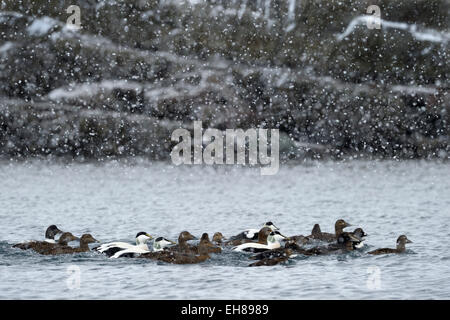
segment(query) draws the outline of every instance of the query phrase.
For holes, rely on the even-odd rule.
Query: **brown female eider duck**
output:
[[[137,258],[142,258],[151,259],[168,263],[175,264],[194,264],[203,262],[210,259],[209,253],[210,247],[209,237],[207,241],[205,236],[200,242],[198,246],[198,254],[196,254],[191,250],[181,252],[179,251],[172,251],[167,249],[159,252],[151,252],[142,254]]]
[[[89,244],[92,243],[99,242],[89,234],[83,234],[80,239],[80,243],[79,247],[71,247],[66,245],[60,246],[58,245],[54,247],[39,253],[43,254],[44,255],[51,255],[70,254],[86,252],[90,252]]]
[[[50,250],[58,246],[67,246],[69,242],[77,240],[79,240],[80,239],[72,234],[73,233],[67,232],[63,232],[59,239],[57,243],[53,243],[45,241],[33,241],[22,243],[20,243],[13,245],[13,248],[18,248],[24,250],[31,249],[39,253],[46,252],[44,251]]]
[[[226,239],[221,232],[218,232],[214,233],[212,240],[216,245],[220,246],[222,245],[224,240],[226,240]]]
[[[331,244],[327,246],[322,246],[306,249],[299,246],[294,242],[292,243],[286,243],[286,247],[293,250],[298,253],[309,256],[314,255],[319,255],[341,253],[349,252],[354,250],[354,243],[359,243],[360,239],[357,238],[350,233],[341,233],[335,243]]]
[[[320,227],[317,223],[312,230],[312,234],[307,238],[323,241],[329,242],[333,242],[337,240],[340,234],[344,232],[343,229],[347,227],[352,226],[344,220],[340,219],[336,221],[335,226],[335,232],[334,234],[323,232],[321,232]]]
[[[19,243],[12,246],[18,248],[25,250],[31,248],[30,246],[34,245],[35,247],[36,243],[38,243],[45,242],[53,244],[57,244],[55,238],[58,234],[62,234],[63,232],[55,225],[51,225],[46,229],[45,234],[45,240],[43,241],[28,241],[23,243]]]
[[[291,236],[287,238],[287,241],[293,241],[303,245],[308,243],[312,241],[311,240],[320,238],[320,237],[322,233],[319,224],[315,224],[312,230],[311,235],[308,236],[300,235]]]
[[[186,253],[193,252],[195,253],[196,249],[195,247],[188,244],[187,242],[191,240],[196,240],[197,238],[187,231],[182,231],[184,232],[181,232],[178,238],[178,244],[175,245],[167,249],[173,252],[182,252]]]
[[[396,249],[388,248],[382,248],[378,249],[368,252],[368,254],[377,255],[387,254],[400,253],[404,253],[406,249],[405,245],[407,244],[405,243],[412,243],[412,241],[407,238],[406,235],[402,235],[398,237]]]
[[[203,233],[201,238],[200,241],[199,245],[193,248],[198,254],[199,251],[200,243],[207,248],[208,253],[221,253],[222,251],[222,249],[220,247],[216,246],[210,241],[208,233]]]

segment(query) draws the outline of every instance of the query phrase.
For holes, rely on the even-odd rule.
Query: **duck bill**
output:
[[[352,235],[349,235],[350,241],[353,242],[360,242],[361,240],[356,237]]]
[[[145,234],[149,239],[150,240],[154,238],[150,235],[148,234]]]
[[[407,239],[406,243],[413,243],[411,240]]]

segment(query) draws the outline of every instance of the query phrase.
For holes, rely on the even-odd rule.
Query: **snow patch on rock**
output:
[[[441,43],[447,43],[450,38],[450,33],[446,32],[441,32],[431,29],[425,29],[419,30],[416,24],[409,24],[400,22],[396,22],[379,19],[382,28],[389,29],[396,29],[403,30],[408,32],[416,39],[420,41],[436,42]],[[358,25],[366,25],[374,21],[374,17],[366,15],[355,17],[352,21],[351,21],[343,33],[339,34],[336,36],[339,41],[341,41],[350,35]]]
[[[31,25],[27,28],[28,33],[33,36],[41,36],[47,34],[54,26],[59,24],[59,22],[54,19],[53,19],[49,17],[45,16],[34,20]]]

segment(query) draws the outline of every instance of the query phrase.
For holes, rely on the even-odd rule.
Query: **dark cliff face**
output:
[[[203,126],[223,129],[263,127],[280,129],[282,133],[282,156],[286,158],[317,157],[345,158],[351,156],[385,158],[448,158],[450,110],[449,85],[449,0],[406,1],[335,1],[289,0],[206,1],[193,5],[186,1],[76,1],[81,10],[81,30],[75,31],[66,26],[70,1],[14,1],[2,1],[0,11],[0,155],[23,157],[41,155],[79,157],[90,159],[135,155],[158,159],[167,159],[173,144],[170,140],[171,131],[181,126],[192,127],[192,120],[203,120]],[[381,7],[382,26],[380,30],[368,28],[363,17],[368,6],[374,4]]]

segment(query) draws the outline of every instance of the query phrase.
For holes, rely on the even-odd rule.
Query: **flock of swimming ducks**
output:
[[[91,249],[88,244],[99,242],[90,234],[83,234],[80,238],[75,236],[71,233],[62,231],[54,225],[49,226],[45,233],[45,241],[30,241],[13,245],[13,247],[25,250],[29,249],[43,255],[52,255],[69,254],[93,251],[103,254],[111,258],[129,257],[155,260],[175,264],[193,264],[202,262],[211,258],[210,254],[219,254],[228,247],[230,251],[254,253],[248,258],[255,261],[248,266],[269,266],[283,263],[299,254],[308,256],[344,253],[363,248],[363,240],[367,235],[362,228],[357,228],[352,232],[347,232],[343,230],[351,225],[340,218],[335,224],[335,233],[322,232],[318,224],[314,225],[311,234],[307,236],[297,235],[287,237],[281,234],[278,228],[271,222],[265,223],[261,229],[249,229],[227,239],[219,232],[215,233],[211,241],[208,234],[204,232],[197,244],[193,244],[188,241],[199,240],[187,231],[180,232],[177,243],[162,237],[154,238],[146,232],[139,232],[136,236],[136,244],[118,241],[102,244]],[[367,253],[372,255],[405,253],[405,244],[412,242],[404,235],[400,235],[397,240],[396,248],[380,248]],[[79,247],[68,246],[71,241],[79,241]],[[149,248],[148,243],[152,239],[154,244]]]

